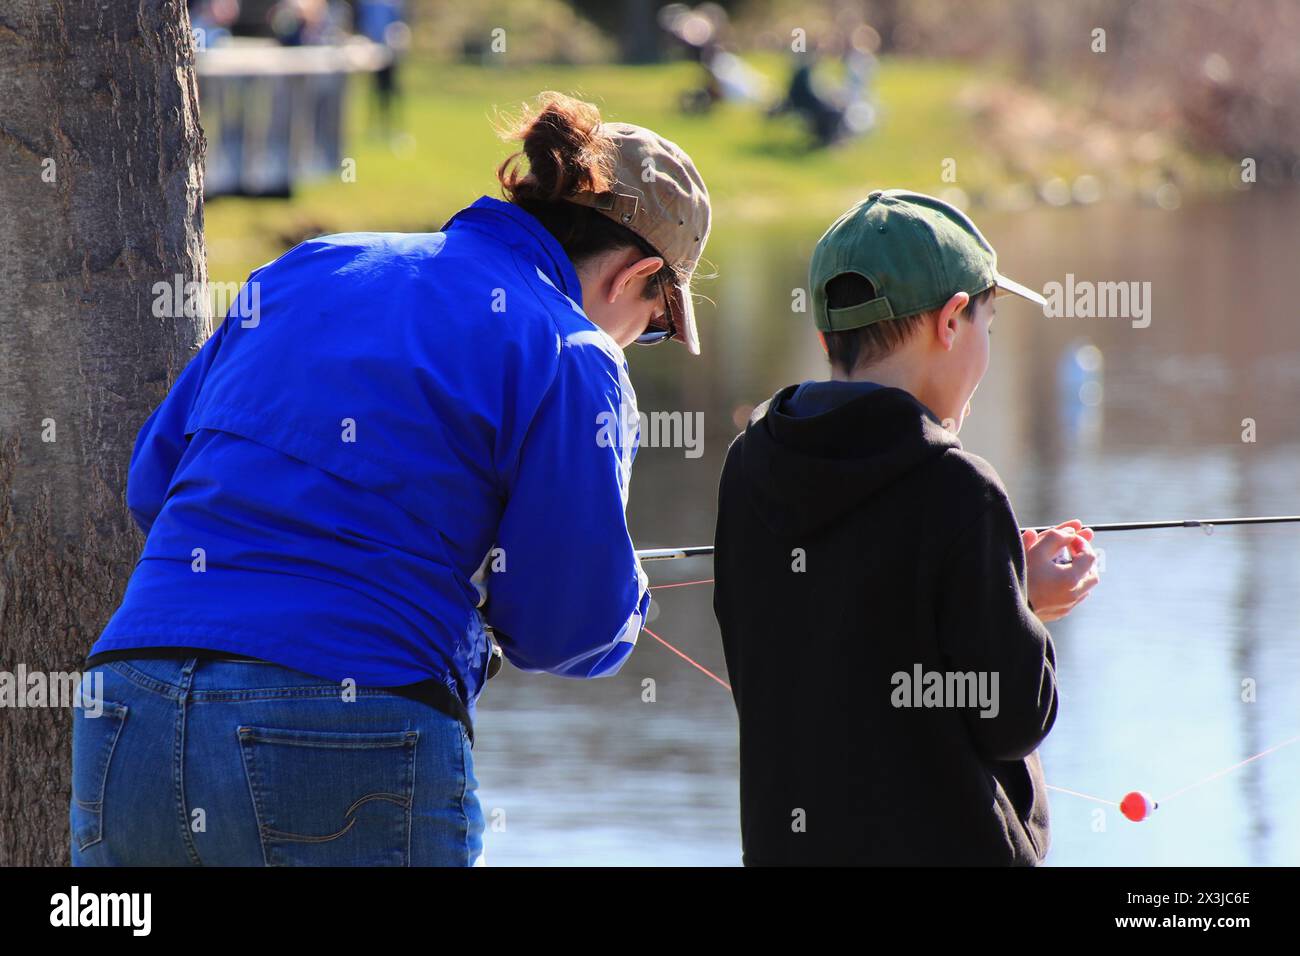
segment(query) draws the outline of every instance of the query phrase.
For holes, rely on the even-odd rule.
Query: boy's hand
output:
[[[1026,570],[1030,604],[1036,615],[1045,623],[1063,618],[1088,596],[1089,592],[1099,581],[1095,555],[1089,543],[1094,533],[1077,519],[1071,519],[1040,535],[1031,529],[1021,533],[1026,555]],[[1064,550],[1069,560],[1058,564],[1055,557]]]

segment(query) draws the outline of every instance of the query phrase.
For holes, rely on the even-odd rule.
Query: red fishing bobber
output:
[[[1120,804],[1121,811],[1125,817],[1134,822],[1140,822],[1152,813],[1158,806],[1155,800],[1149,795],[1141,791],[1133,791],[1124,796]]]

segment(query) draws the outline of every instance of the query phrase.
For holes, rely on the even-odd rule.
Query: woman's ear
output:
[[[642,257],[639,252],[632,250],[621,260],[624,264],[619,270],[611,284],[609,301],[611,305],[626,289],[631,282],[639,276],[647,279],[658,272],[664,266],[664,260],[658,256]]]

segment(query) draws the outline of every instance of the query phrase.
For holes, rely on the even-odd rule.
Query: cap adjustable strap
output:
[[[856,305],[838,309],[826,309],[831,331],[845,331],[861,327],[880,320],[891,319],[895,316],[887,297],[881,296]]]
[[[570,201],[604,211],[614,211],[619,220],[625,223],[631,222],[639,208],[640,197],[634,194],[610,192],[600,193],[578,193],[568,197]]]

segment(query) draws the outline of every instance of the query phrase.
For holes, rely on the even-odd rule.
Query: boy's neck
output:
[[[886,361],[866,366],[859,366],[850,372],[836,366],[831,367],[831,380],[836,381],[859,382],[871,382],[882,386],[898,388],[907,391],[919,399],[919,393],[922,388],[920,377],[911,370],[899,364]]]

